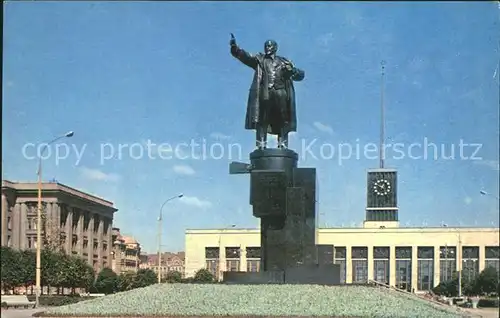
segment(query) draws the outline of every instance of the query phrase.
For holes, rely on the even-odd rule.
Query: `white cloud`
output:
[[[212,206],[212,203],[208,201],[200,199],[197,197],[183,196],[183,197],[179,199],[184,204],[200,208],[208,208]]]
[[[223,133],[218,132],[214,132],[210,134],[210,137],[217,140],[227,140],[231,138],[231,136],[223,134]]]
[[[116,174],[110,173],[109,174],[102,171],[98,169],[94,169],[85,167],[81,167],[80,170],[81,175],[85,178],[91,180],[103,181],[116,182],[120,180],[120,176]]]
[[[500,164],[498,160],[479,160],[477,161],[472,161],[476,164],[488,167],[493,170],[496,171],[500,171]]]
[[[172,168],[175,173],[182,175],[193,175],[195,174],[195,170],[191,167],[187,165],[176,165]]]
[[[313,123],[313,124],[315,128],[322,132],[329,133],[327,134],[333,135],[334,133],[334,132],[331,126],[324,124],[320,122],[317,121]]]

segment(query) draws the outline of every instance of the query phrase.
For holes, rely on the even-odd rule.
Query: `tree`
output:
[[[93,284],[95,275],[93,268],[83,259],[81,257],[75,256],[62,255],[60,262],[61,271],[59,275],[59,282],[61,287],[71,288],[74,295],[75,291],[75,288],[86,288],[88,291]]]
[[[99,273],[94,284],[95,289],[98,293],[111,294],[117,291],[118,281],[118,275],[113,271],[109,268],[103,268]]]
[[[136,274],[135,277],[134,284],[134,288],[139,288],[148,286],[157,283],[157,276],[153,270],[149,269],[139,269]]]
[[[499,275],[496,269],[492,267],[487,267],[479,274],[474,282],[474,292],[479,295],[480,294],[488,294],[496,292],[499,282]]]
[[[120,291],[125,291],[130,290],[134,288],[135,273],[133,272],[125,272],[127,273],[123,273],[118,276],[117,285],[117,290]]]
[[[36,276],[36,256],[35,251],[31,250],[25,250],[19,252],[20,259],[18,264],[20,268],[20,275],[19,279],[21,283],[20,285],[27,286],[35,284]]]
[[[169,271],[166,276],[165,281],[169,283],[180,283],[182,280],[182,275],[180,272],[176,271]]]
[[[60,279],[59,275],[62,267],[60,254],[59,255],[52,250],[48,248],[41,249],[41,269],[42,273],[41,278],[41,282],[42,286],[54,287],[58,286],[59,281]]]
[[[210,283],[215,281],[215,277],[213,276],[211,272],[204,268],[199,270],[195,273],[194,280],[195,282],[202,283]]]
[[[21,272],[22,274],[22,267],[20,267],[21,254],[20,252],[9,247],[2,246],[0,251],[1,265],[1,273],[0,271],[1,279],[2,289],[6,292],[18,286],[22,285]]]

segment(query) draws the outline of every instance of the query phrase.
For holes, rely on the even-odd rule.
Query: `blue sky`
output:
[[[380,92],[380,60],[386,60],[386,131],[388,144],[401,143],[406,150],[413,144],[435,143],[439,147],[436,161],[432,151],[427,159],[414,157],[424,154],[418,148],[402,157],[388,151],[386,165],[398,169],[400,220],[402,225],[437,226],[443,222],[451,225],[498,226],[498,201],[492,196],[480,196],[479,189],[498,194],[499,114],[499,8],[495,2],[467,3],[376,3],[236,2],[232,3],[108,2],[6,2],[5,6],[3,61],[3,178],[15,181],[35,180],[36,161],[25,156],[22,151],[24,144],[44,142],[69,130],[75,130],[75,137],[63,141],[71,150],[68,157],[56,163],[54,146],[44,162],[44,176],[113,201],[119,210],[115,223],[124,233],[135,236],[149,252],[155,250],[157,217],[160,205],[167,198],[181,192],[186,198],[169,202],[165,209],[164,241],[168,250],[183,250],[185,228],[255,227],[257,223],[248,204],[249,176],[228,176],[228,164],[231,160],[228,155],[228,144],[240,143],[243,161],[252,150],[254,133],[243,129],[245,107],[252,71],[229,56],[229,33],[234,33],[239,44],[250,52],[259,52],[268,37],[278,41],[281,53],[307,72],[305,80],[296,85],[298,109],[298,133],[291,137],[290,146],[302,155],[300,166],[317,168],[319,176],[319,223],[324,226],[357,226],[363,221],[366,198],[366,170],[379,165],[372,152],[342,160],[325,152],[342,144],[364,147],[369,143],[378,143]],[[157,144],[168,143],[171,147],[193,140],[206,143],[208,148],[221,144],[225,149],[224,158],[195,158],[185,146],[174,155],[160,158],[157,147],[146,149],[148,141]],[[453,146],[455,150],[454,158],[442,159],[442,150],[448,157]],[[302,146],[312,143],[313,158]],[[467,143],[460,157],[459,143]],[[80,160],[74,149],[84,150]],[[30,148],[26,155],[36,155]],[[141,149],[147,152],[139,159]]]

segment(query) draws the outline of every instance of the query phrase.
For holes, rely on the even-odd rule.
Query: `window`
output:
[[[260,260],[247,260],[247,272],[259,272],[260,270]]]
[[[226,270],[231,272],[235,271],[239,271],[240,259],[240,248],[238,247],[227,247],[225,248],[226,256]]]
[[[374,277],[375,281],[380,282],[385,284],[389,284],[389,263],[390,247],[374,247],[373,251],[374,253]]]
[[[205,249],[206,269],[210,272],[211,272],[214,277],[219,277],[219,248],[217,247],[206,247]]]
[[[247,265],[247,272],[259,272],[260,270],[260,266],[261,248],[259,247],[247,247],[246,249]]]
[[[11,237],[9,234],[7,237],[7,247],[11,247]]]
[[[412,270],[411,272],[412,262],[412,247],[395,247],[396,265],[396,287],[403,290],[410,291],[412,290],[411,284]]]
[[[340,283],[345,283],[346,279],[346,247],[334,247],[334,264],[339,264],[340,266]]]
[[[434,247],[418,247],[417,253],[418,255],[418,261],[417,284],[417,289],[421,291],[425,291],[430,290],[434,287]]]
[[[352,247],[352,283],[368,283],[368,262],[367,257],[368,251],[367,247]]]
[[[496,269],[499,274],[500,272],[500,250],[499,246],[486,246],[485,249],[485,267],[492,267]]]
[[[463,246],[462,249],[462,279],[466,282],[472,282],[476,277],[479,273],[479,247],[475,246]]]
[[[440,246],[440,283],[446,282],[452,280],[456,272],[456,246]]]
[[[11,230],[12,229],[11,218],[12,217],[8,217],[8,230]]]

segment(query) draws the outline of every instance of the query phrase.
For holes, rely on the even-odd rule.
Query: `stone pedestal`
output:
[[[259,149],[250,154],[250,164],[238,163],[232,163],[230,167],[230,174],[249,173],[251,178],[250,199],[254,216],[260,218],[261,228],[261,269],[264,273],[253,273],[239,274],[227,273],[224,277],[228,280],[262,281],[268,282],[282,276],[282,283],[315,283],[338,282],[340,278],[340,269],[338,265],[329,264],[323,266],[318,260],[317,248],[315,244],[317,191],[315,168],[297,168],[298,156],[294,151],[287,149]],[[331,275],[326,280],[321,277]],[[248,275],[257,276],[251,279]]]

